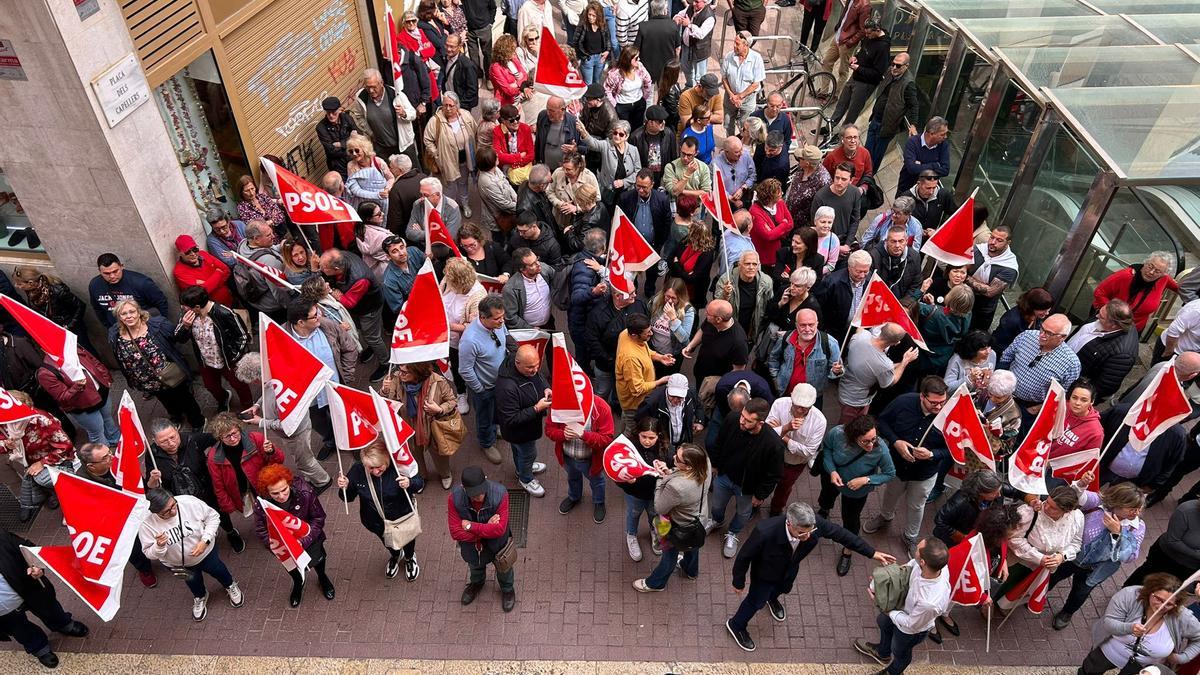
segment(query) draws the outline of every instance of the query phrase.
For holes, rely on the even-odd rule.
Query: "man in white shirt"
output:
[[[728,136],[736,136],[740,131],[740,121],[753,113],[757,106],[756,92],[762,85],[765,79],[765,64],[761,55],[750,47],[754,36],[747,31],[741,31],[736,34],[733,51],[725,56],[721,62],[721,71],[724,90],[724,122]]]
[[[1189,302],[1182,307],[1155,345],[1154,362],[1165,361],[1180,352],[1200,352],[1200,298]]]
[[[513,258],[516,263],[518,273],[511,276],[504,286],[502,294],[506,312],[506,322],[509,329],[552,328],[550,293],[550,281],[555,271],[548,265],[541,265],[537,255],[531,249],[523,247],[514,251]]]
[[[949,551],[944,542],[932,536],[921,540],[918,544],[916,557],[905,565],[909,570],[909,586],[902,608],[876,616],[881,638],[878,643],[870,643],[864,639],[854,640],[853,647],[885,667],[875,675],[900,675],[912,662],[912,650],[923,641],[937,618],[949,610],[952,592],[948,569]]]
[[[822,444],[828,423],[821,410],[814,407],[817,397],[817,391],[810,383],[798,383],[789,396],[776,399],[772,405],[767,418],[767,424],[773,428],[785,443],[786,448],[782,478],[776,486],[769,510],[770,516],[780,515],[786,506],[795,482],[814,461]]]

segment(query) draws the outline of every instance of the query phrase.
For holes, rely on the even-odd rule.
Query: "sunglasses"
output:
[[[198,247],[193,247],[183,252],[185,255],[189,255],[196,254],[200,251]]]
[[[892,68],[898,69],[903,68],[907,66],[907,64],[893,62],[891,65]]]

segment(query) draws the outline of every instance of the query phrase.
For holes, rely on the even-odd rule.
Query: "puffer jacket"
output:
[[[226,456],[223,444],[219,441],[206,450],[206,463],[213,482],[213,488],[220,511],[226,513],[242,512],[243,499],[234,468]],[[272,446],[272,452],[268,454],[264,448],[264,435],[258,432],[247,432],[243,429],[241,466],[246,478],[249,490],[253,493],[258,473],[267,464],[282,463],[283,459],[282,452]]]
[[[1097,386],[1097,401],[1104,401],[1117,392],[1126,375],[1132,370],[1138,355],[1139,347],[1139,336],[1134,326],[1123,332],[1117,331],[1093,338],[1077,351],[1081,366],[1081,376],[1089,378]]]
[[[542,419],[546,414],[545,410],[538,412],[533,409],[535,404],[544,396],[545,390],[550,387],[539,371],[532,377],[528,377],[517,370],[510,360],[501,366],[495,388],[496,408],[496,418],[505,440],[511,443],[522,443],[535,441],[542,436]]]

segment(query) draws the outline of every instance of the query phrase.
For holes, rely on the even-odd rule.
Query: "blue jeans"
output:
[[[495,445],[497,436],[495,418],[495,402],[494,389],[488,389],[482,392],[469,391],[470,404],[475,418],[477,440],[481,448],[491,447]]]
[[[900,675],[911,663],[913,649],[925,639],[927,632],[923,631],[917,634],[911,635],[899,630],[887,614],[879,614],[876,619],[880,630],[880,641],[877,646],[877,653],[885,659],[891,655],[892,661],[885,671],[891,675]]]
[[[514,464],[519,480],[523,483],[529,483],[533,478],[532,465],[537,458],[536,441],[530,441],[522,443],[510,443],[512,449]]]
[[[606,372],[597,367],[594,372],[593,383],[593,387],[594,395],[598,396],[608,402],[613,412],[614,418],[620,414],[620,409],[615,396],[615,378],[613,372]]]
[[[79,427],[85,430],[89,442],[106,444],[111,448],[115,448],[120,438],[119,428],[113,419],[107,399],[101,409],[89,413],[78,412],[67,413],[68,417]]]
[[[204,597],[207,593],[202,573],[207,573],[219,582],[223,588],[227,588],[235,582],[225,563],[221,559],[215,543],[212,551],[197,564],[186,568],[189,572],[189,576],[184,581],[195,598]]]
[[[609,47],[611,56],[615,60],[619,55],[620,51],[620,47],[617,40],[617,34],[615,14],[611,6],[605,5],[604,10],[605,19],[608,25],[610,39],[610,43]]]
[[[567,498],[576,502],[582,499],[582,481],[586,477],[589,483],[593,504],[603,504],[605,500],[605,481],[603,471],[594,476],[589,475],[591,468],[591,459],[580,460],[564,456],[564,468],[567,474],[568,486]]]
[[[653,536],[655,536],[654,519],[656,515],[652,500],[645,500],[637,498],[625,492],[626,514],[626,518],[625,525],[627,534],[636,536],[638,529],[638,520],[640,515],[644,512]]]
[[[601,82],[603,78],[604,63],[601,58],[601,54],[594,54],[585,57],[581,64],[581,75],[586,83],[590,85],[597,82]]]
[[[751,580],[747,591],[735,614],[730,620],[730,626],[737,631],[746,631],[749,622],[758,611],[771,599],[778,599],[780,594],[778,589],[775,585]]]
[[[883,159],[891,142],[892,138],[888,137],[882,137],[880,133],[881,127],[881,121],[871,121],[868,126],[865,147],[872,159],[873,166],[878,167]]]
[[[696,62],[690,62],[690,58],[686,53],[688,48],[684,47],[681,56],[682,68],[685,79],[685,84],[689,87],[694,86],[699,79],[708,72],[708,58],[702,59]]]
[[[752,496],[743,494],[742,488],[734,484],[730,478],[724,474],[719,474],[713,482],[713,491],[710,503],[710,518],[719,525],[724,520],[726,507],[731,498],[736,498],[736,512],[728,527],[728,533],[736,535],[740,532],[751,517],[753,509]]]
[[[665,588],[670,577],[677,565],[681,566],[685,574],[692,578],[698,577],[699,568],[699,548],[685,553],[681,562],[677,560],[677,553],[664,539],[662,546],[662,554],[658,564],[646,580],[647,587],[658,589]]]

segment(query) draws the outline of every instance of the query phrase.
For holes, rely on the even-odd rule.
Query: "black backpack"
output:
[[[244,264],[235,264],[233,270],[233,275],[237,292],[247,303],[256,303],[270,292],[267,280],[263,278],[261,273]],[[274,252],[269,248],[263,248],[252,252],[247,258],[256,262],[261,258]]]

